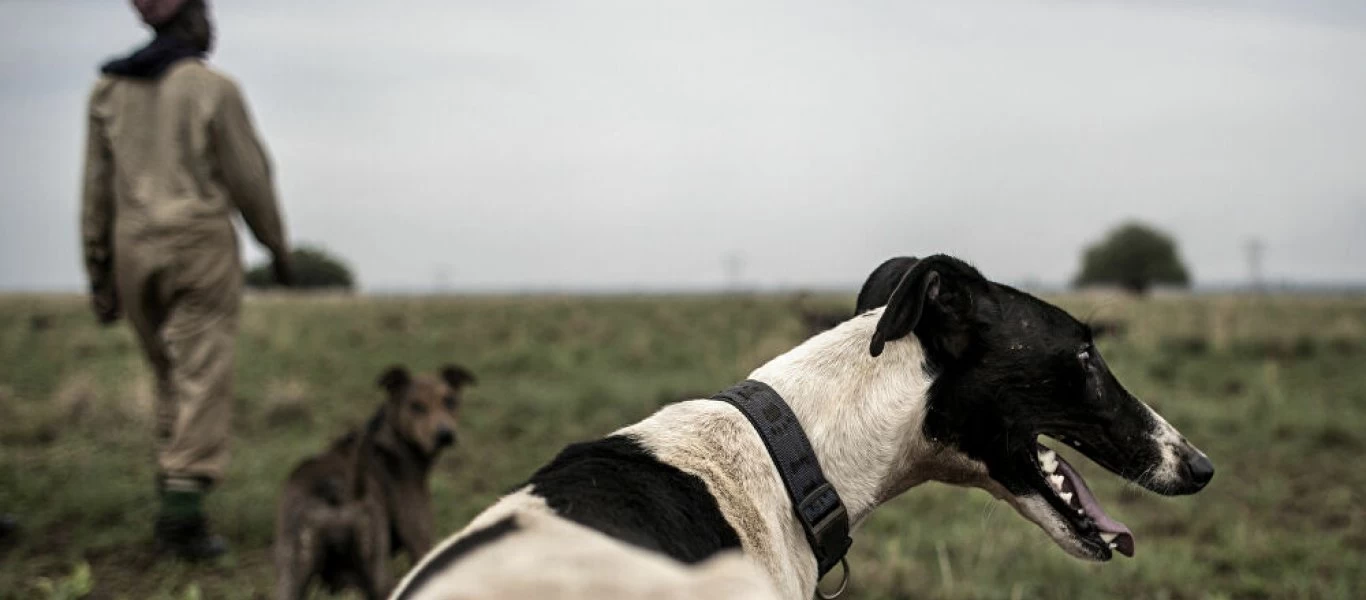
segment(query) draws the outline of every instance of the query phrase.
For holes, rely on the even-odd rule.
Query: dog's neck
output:
[[[425,485],[428,475],[435,460],[435,456],[429,456],[400,433],[387,416],[387,411],[391,410],[386,404],[380,407],[366,425],[366,434],[372,436],[375,448],[380,452],[392,457],[391,471],[400,478],[413,480]]]
[[[754,371],[749,378],[767,383],[786,400],[804,428],[826,476],[839,493],[854,524],[866,517],[879,503],[907,488],[914,457],[909,455],[926,446],[921,431],[931,378],[924,368],[922,348],[913,336],[887,345],[883,354],[875,358],[869,354],[869,342],[881,313],[879,309],[854,318],[812,338]]]

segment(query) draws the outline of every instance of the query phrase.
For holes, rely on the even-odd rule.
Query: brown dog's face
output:
[[[463,389],[477,380],[464,368],[454,365],[446,365],[437,376],[422,374],[413,377],[403,366],[392,367],[381,374],[379,385],[388,392],[388,412],[393,426],[400,437],[417,448],[426,456],[434,456],[443,448],[455,443],[459,409]]]

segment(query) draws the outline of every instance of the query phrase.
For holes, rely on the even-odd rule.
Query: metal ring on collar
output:
[[[828,594],[820,589],[820,581],[817,581],[816,590],[816,595],[822,600],[834,600],[840,596],[846,591],[850,578],[850,573],[846,558],[841,557],[839,564],[843,575],[838,588],[832,593]]]

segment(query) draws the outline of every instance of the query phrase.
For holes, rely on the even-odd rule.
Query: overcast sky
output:
[[[591,289],[716,287],[726,281],[725,256],[741,255],[744,281],[761,286],[856,286],[879,261],[894,255],[948,252],[972,261],[995,280],[1061,282],[1075,274],[1081,249],[1119,221],[1136,217],[1173,232],[1198,281],[1236,281],[1246,278],[1245,243],[1264,239],[1268,276],[1310,282],[1366,280],[1366,3],[1358,0],[1162,1],[743,2],[739,1],[502,2],[303,0],[215,1],[221,43],[211,62],[241,82],[272,155],[291,236],[334,249],[352,263],[366,288]],[[84,103],[99,62],[137,46],[146,36],[125,2],[110,0],[0,0],[0,290],[81,289],[83,282],[76,225]]]

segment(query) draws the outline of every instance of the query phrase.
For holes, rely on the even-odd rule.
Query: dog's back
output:
[[[391,600],[421,600],[533,598],[576,600],[619,598],[656,598],[676,600],[774,600],[778,598],[766,575],[736,549],[720,552],[696,564],[687,564],[556,515],[537,497],[520,493],[511,495],[475,519],[465,530],[432,552],[412,573]]]

